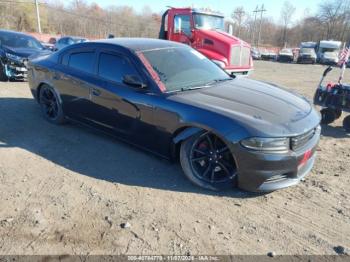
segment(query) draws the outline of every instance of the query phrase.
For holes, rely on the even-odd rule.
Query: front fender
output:
[[[182,131],[173,138],[173,142],[176,144],[184,140],[185,140],[193,135],[198,133],[202,131],[203,131],[203,129],[196,127],[189,127]]]

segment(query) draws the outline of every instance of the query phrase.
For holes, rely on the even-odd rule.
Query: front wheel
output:
[[[9,79],[5,72],[5,69],[1,61],[0,62],[0,81],[7,82]]]
[[[43,85],[40,90],[39,97],[39,101],[43,115],[50,122],[56,124],[62,124],[65,122],[65,118],[60,101],[59,102],[59,97],[55,91],[51,86],[47,85]]]
[[[344,128],[346,132],[350,133],[350,116],[346,116],[343,121],[343,128]]]
[[[200,187],[216,191],[234,187],[237,183],[237,167],[231,152],[227,145],[217,136],[209,132],[205,132],[193,136],[184,141],[181,145],[180,154],[180,160],[184,173],[191,182]]]

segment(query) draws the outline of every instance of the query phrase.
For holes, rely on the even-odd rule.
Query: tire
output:
[[[61,102],[60,101],[59,96],[54,89],[50,86],[45,84],[45,85],[41,86],[39,94],[39,103],[43,114],[46,120],[54,124],[61,125],[59,124],[64,124],[66,121],[62,108]]]
[[[9,79],[5,72],[5,69],[1,61],[0,64],[0,81],[5,82],[9,81]]]
[[[336,117],[336,113],[333,109],[327,108],[325,108],[320,111],[322,119],[321,117],[321,124],[327,125],[335,121]]]
[[[339,119],[340,118],[342,114],[342,110],[340,109],[334,109],[335,117],[335,119]]]
[[[344,128],[346,132],[350,133],[350,115],[348,116],[346,116],[343,121],[343,128]]]
[[[180,162],[185,175],[192,183],[202,188],[217,191],[232,188],[237,186],[237,168],[231,152],[227,146],[223,141],[213,134],[208,132],[203,132],[192,136],[182,142],[180,150]],[[211,143],[214,147],[209,147]],[[204,158],[200,160],[196,160],[196,159]],[[210,143],[208,139],[212,140]],[[213,151],[209,148],[215,149]],[[196,148],[200,146],[200,149]]]

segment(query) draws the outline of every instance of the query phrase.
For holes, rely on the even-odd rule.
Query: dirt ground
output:
[[[54,126],[43,119],[38,106],[32,98],[26,82],[0,83],[0,254],[221,254],[267,254],[270,250],[280,254],[336,254],[334,247],[343,246],[349,253],[350,243],[350,137],[341,128],[341,118],[330,126],[323,128],[316,165],[305,181],[296,186],[264,195],[260,195],[234,190],[216,193],[198,189],[186,180],[179,165],[173,164],[93,131],[76,125]],[[266,62],[256,62],[252,78],[268,81],[290,88],[311,98],[324,68],[318,65],[301,65]],[[333,72],[328,79],[336,80],[337,72]],[[126,223],[131,227],[121,228],[121,223]]]

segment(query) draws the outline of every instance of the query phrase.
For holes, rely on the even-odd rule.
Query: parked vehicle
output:
[[[0,30],[0,81],[17,80],[25,80],[27,77],[27,71],[26,64],[29,58],[40,55],[48,54],[49,51],[44,48],[40,42],[33,37],[22,33],[12,31],[4,30]]]
[[[187,44],[194,48],[224,69],[229,73],[235,73],[248,74],[253,68],[253,64],[251,56],[251,48],[249,44],[240,39],[225,32],[224,23],[224,16],[217,13],[191,8],[170,8],[163,14],[159,37],[160,39],[164,39]]]
[[[335,65],[337,64],[339,60],[339,56],[338,52],[325,52],[320,56],[319,61],[320,64],[331,65]]]
[[[286,48],[285,48],[281,50],[278,55],[277,61],[282,62],[288,62],[290,63],[294,61],[294,55],[292,49]]]
[[[252,58],[255,60],[259,60],[261,59],[261,55],[260,51],[256,48],[252,48],[251,53]]]
[[[261,60],[263,60],[276,61],[277,59],[277,55],[274,51],[266,49],[264,49],[261,53]]]
[[[48,42],[46,42],[40,41],[40,42],[44,48],[49,50],[54,51],[54,45]]]
[[[55,48],[54,48],[56,51],[61,49],[65,47],[73,44],[80,43],[88,41],[86,38],[70,36],[66,36],[61,38],[55,43]]]
[[[317,59],[317,56],[315,51],[314,48],[301,48],[299,54],[297,61],[297,63],[308,63],[315,64]]]
[[[317,47],[317,59],[319,63],[323,64],[334,65],[338,63],[339,59],[338,57],[341,46],[341,42],[339,41],[334,41],[328,40],[330,41],[322,40],[324,41],[320,41]]]
[[[320,135],[319,123],[320,117],[307,99],[270,84],[243,78],[231,77],[203,55],[186,45],[168,41],[135,38],[121,39],[116,38],[73,45],[48,57],[34,60],[29,63],[29,83],[32,94],[39,104],[46,119],[54,124],[61,124],[67,119],[77,121],[94,127],[168,159],[179,159],[185,175],[195,184],[207,189],[217,190],[235,185],[247,190],[256,191],[270,191],[297,184],[312,168],[315,158],[315,151]]]
[[[322,107],[320,112],[322,116],[321,123],[326,125],[330,124],[336,120],[340,118],[343,112],[350,112],[350,84],[344,84],[339,81],[336,83],[329,83],[325,85],[322,84],[326,76],[333,68],[329,66],[323,73],[321,80],[316,90],[314,97],[314,104]],[[343,118],[343,127],[345,131],[350,132],[350,114]],[[341,73],[344,74],[344,72]]]

